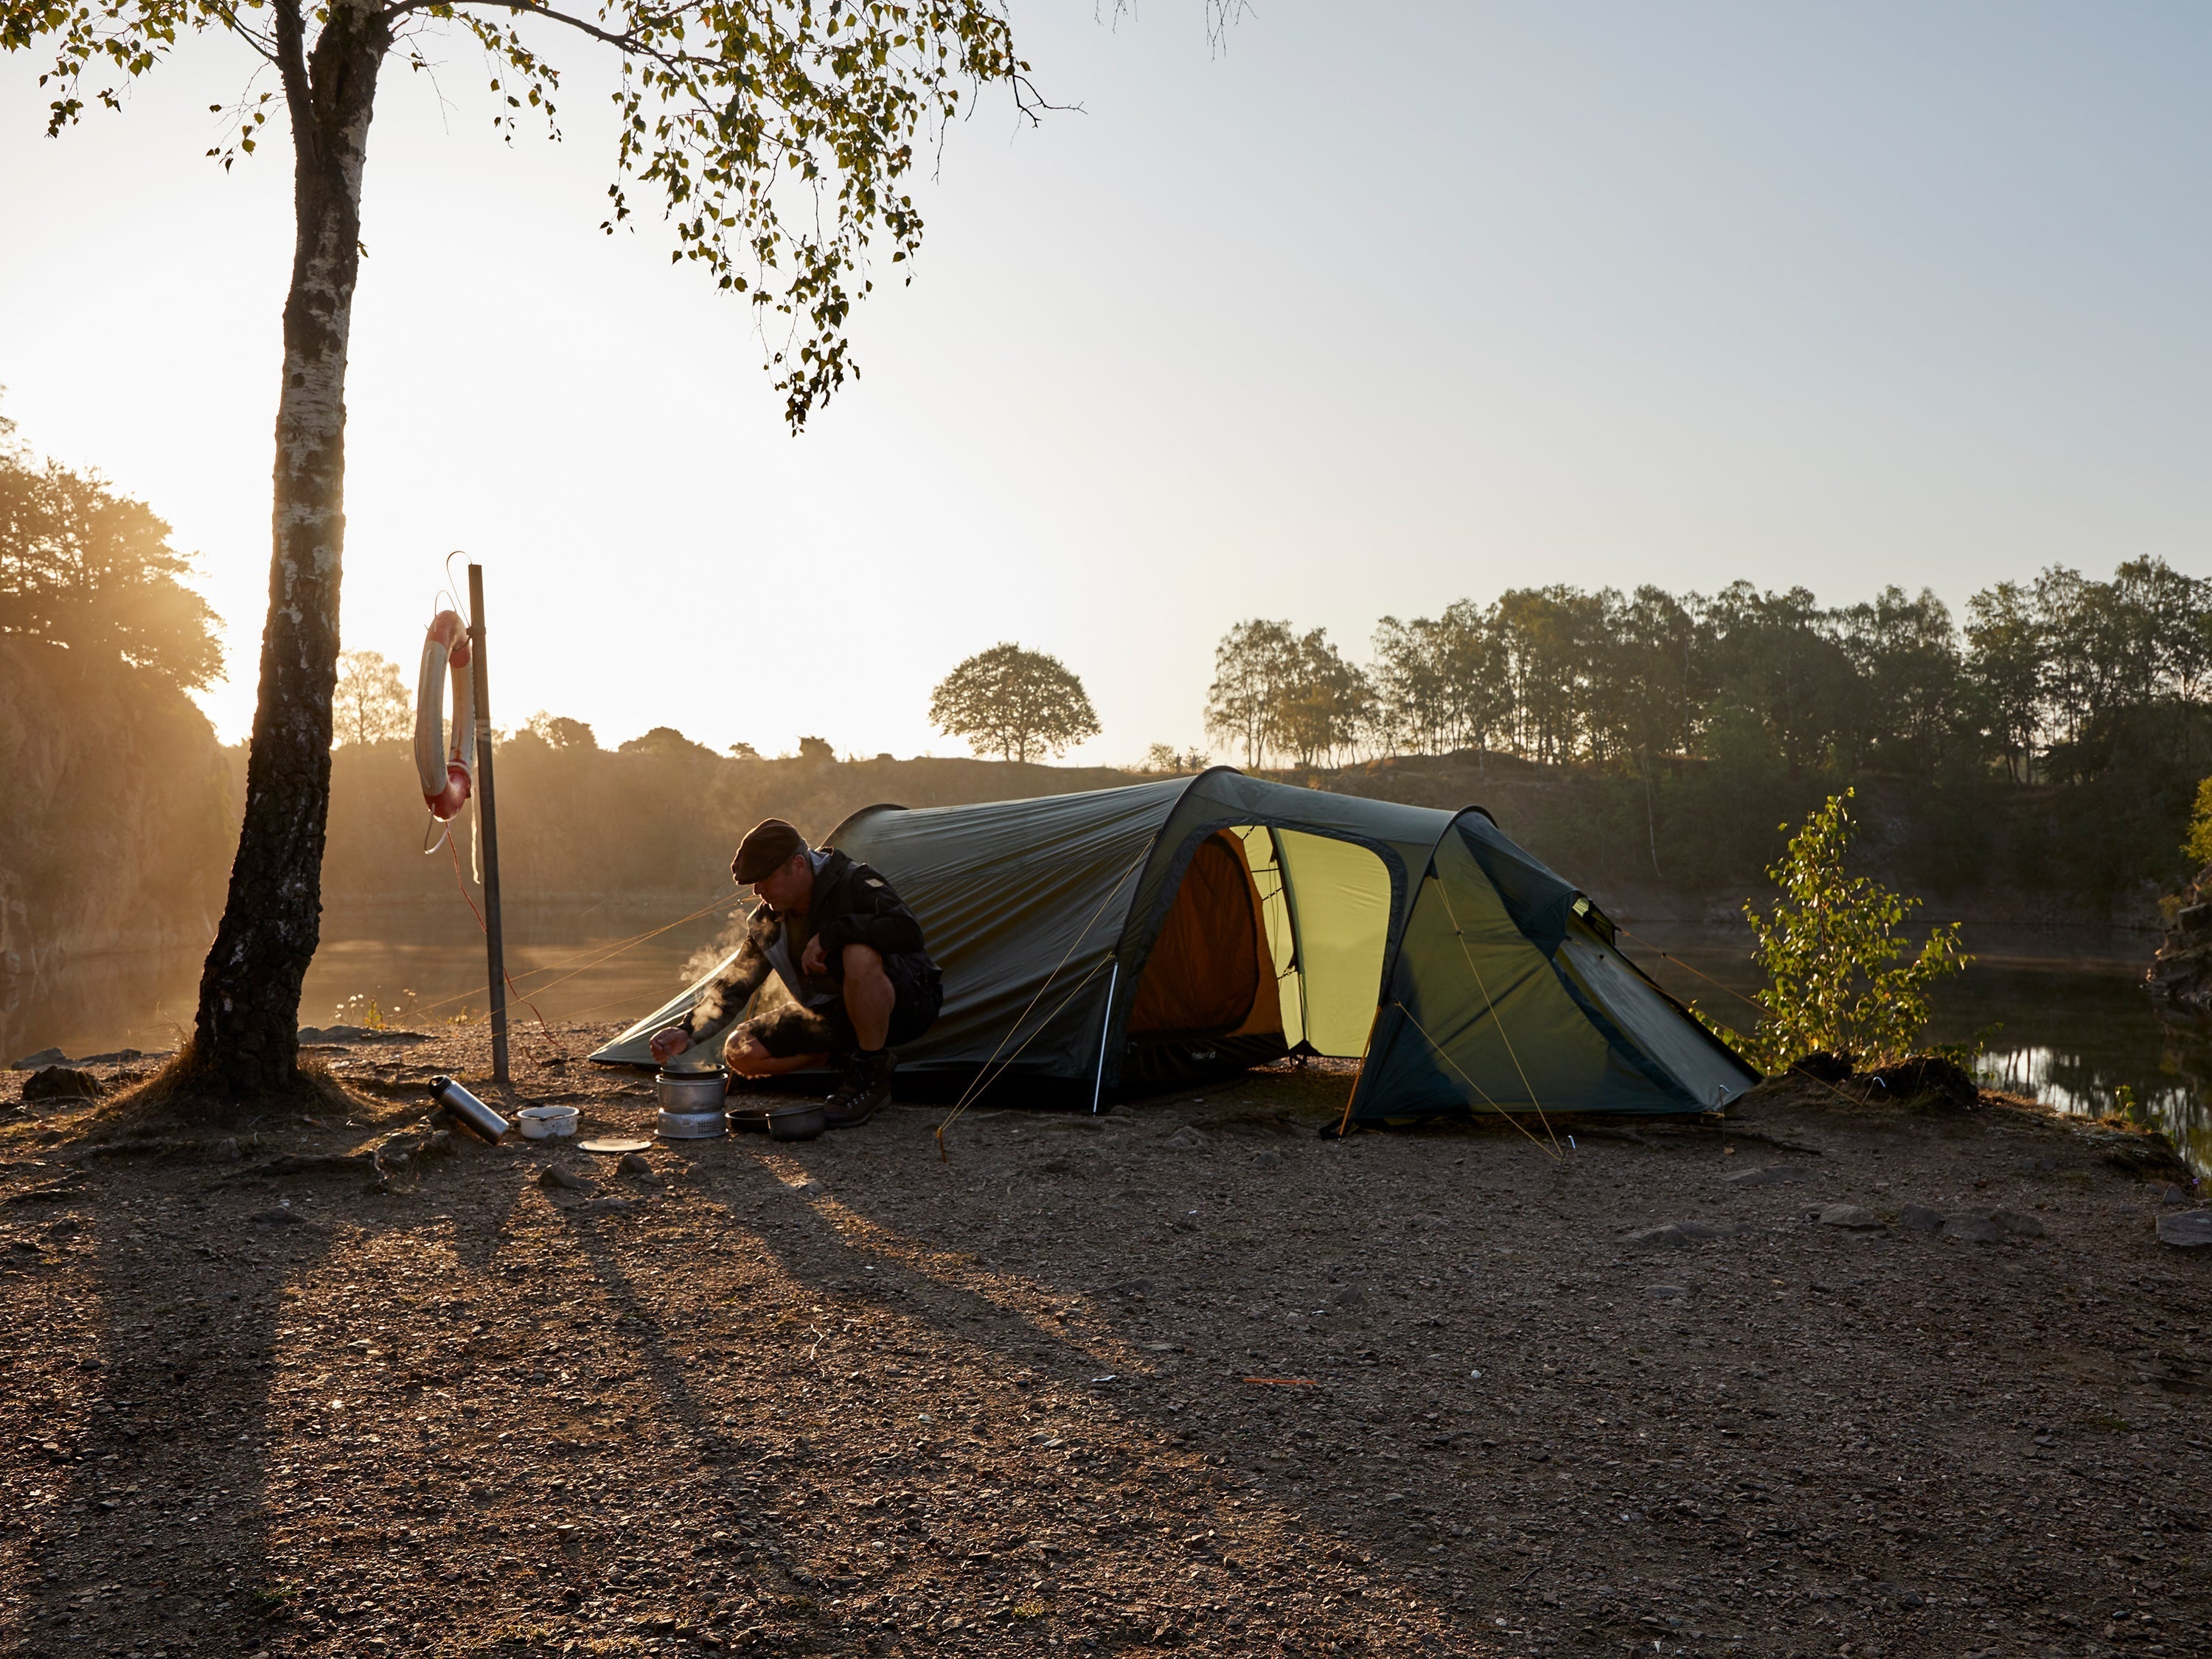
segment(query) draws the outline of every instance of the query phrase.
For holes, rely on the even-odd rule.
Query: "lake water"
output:
[[[1987,1082],[2091,1115],[2113,1109],[2130,1091],[2139,1117],[2168,1129],[2195,1168],[2212,1171],[2212,1116],[2205,1104],[2212,1073],[2212,1031],[2163,1019],[2141,981],[2154,939],[2143,933],[1969,928],[1966,939],[1976,962],[1939,992],[1932,1040],[1951,1043],[1996,1024],[1981,1070]],[[729,923],[726,900],[670,927],[679,909],[518,906],[507,917],[508,973],[548,1019],[629,1020],[648,1012],[685,983],[685,965],[712,948]],[[373,1003],[389,1024],[421,1029],[444,1019],[481,1015],[486,1005],[483,938],[472,916],[457,907],[453,912],[327,914],[321,949],[305,983],[302,1023],[364,1022]],[[46,981],[0,978],[0,1060],[52,1046],[76,1055],[126,1048],[169,1049],[191,1023],[201,961],[198,953],[81,958]],[[1622,938],[1623,948],[1672,993],[1731,1024],[1751,1012],[1736,997],[1758,988],[1747,933],[1739,929],[1656,924]],[[511,1016],[527,1023],[532,1010],[518,1002]]]
[[[1987,1085],[2030,1096],[2067,1110],[2094,1116],[2116,1109],[2131,1094],[2137,1120],[2166,1129],[2194,1169],[2212,1171],[2212,1117],[2205,1104],[2212,1073],[2212,1030],[2193,1022],[2165,1018],[2142,982],[2156,936],[2136,931],[2003,928],[1968,925],[1962,936],[1974,962],[1936,992],[1930,1042],[1959,1043],[1994,1025],[1978,1071]],[[1668,990],[1732,1026],[1757,1018],[1741,998],[1763,983],[1751,960],[1752,939],[1747,929],[1650,925],[1621,939],[1622,948]]]
[[[628,1020],[649,1012],[683,988],[686,963],[713,945],[727,925],[732,901],[724,897],[702,915],[669,927],[683,909],[653,911],[626,907],[510,907],[503,927],[507,976],[548,1020]],[[368,1023],[372,1006],[388,1025],[422,1030],[447,1020],[482,1017],[488,1005],[485,945],[478,923],[456,900],[453,912],[326,912],[319,949],[303,984],[301,1024]],[[76,1056],[129,1047],[151,1051],[173,1048],[191,1024],[204,951],[81,957],[38,982],[0,975],[0,1062],[52,1046]],[[510,998],[511,1020],[530,1021],[532,1008]]]

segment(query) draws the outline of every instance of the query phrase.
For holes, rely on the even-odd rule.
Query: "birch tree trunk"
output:
[[[335,0],[310,52],[298,0],[277,0],[275,27],[295,155],[295,253],[283,322],[283,370],[276,430],[272,566],[243,822],[222,920],[204,970],[191,1055],[182,1079],[214,1104],[281,1093],[297,1083],[297,1013],[303,976],[319,942],[319,881],[329,795],[343,536],[344,392],[352,301],[359,263],[361,185],[376,76],[391,38],[386,21],[362,0]]]

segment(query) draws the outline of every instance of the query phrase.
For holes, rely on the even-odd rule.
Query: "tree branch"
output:
[[[238,15],[236,6],[228,0],[223,0],[213,8],[222,18],[228,31],[241,40],[271,65],[281,67],[275,42],[267,35],[246,25]]]
[[[582,18],[556,11],[533,0],[403,0],[386,8],[382,15],[387,21],[420,11],[453,11],[460,9],[465,3],[526,15],[562,25],[627,54],[647,58],[669,69],[704,67],[718,60],[687,52],[672,54],[645,45],[632,30],[616,34]]]
[[[285,92],[295,147],[315,142],[316,129],[312,109],[312,87],[306,58],[304,24],[298,0],[273,0],[276,53],[275,59]]]

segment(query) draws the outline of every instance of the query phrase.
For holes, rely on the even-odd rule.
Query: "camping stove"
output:
[[[699,1139],[721,1137],[727,1133],[727,1115],[723,1111],[678,1113],[663,1109],[658,1114],[657,1133],[662,1139]]]

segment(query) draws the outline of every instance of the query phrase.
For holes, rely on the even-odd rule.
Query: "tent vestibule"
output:
[[[1480,808],[1457,813],[1298,788],[1217,769],[1188,778],[1040,799],[927,809],[871,806],[845,820],[828,842],[883,871],[920,918],[945,976],[945,1008],[932,1030],[898,1055],[902,1073],[965,1072],[984,1065],[1106,1089],[1217,1073],[1296,1053],[1363,1059],[1349,1113],[1353,1121],[1419,1116],[1452,1109],[1662,1113],[1722,1109],[1756,1081],[1755,1074],[1618,951],[1610,925],[1583,896],[1513,843]],[[693,1007],[704,979],[595,1054],[604,1062],[645,1064],[650,1033]]]

